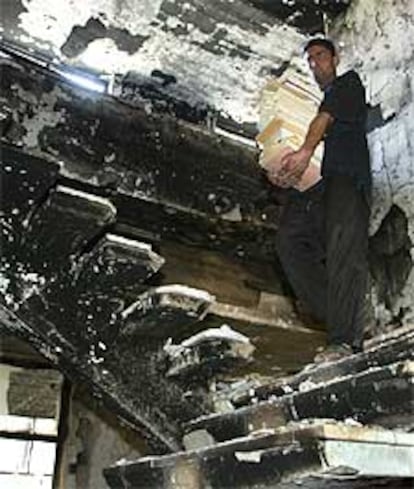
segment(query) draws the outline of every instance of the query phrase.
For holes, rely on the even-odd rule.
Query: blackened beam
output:
[[[118,392],[111,387],[111,383],[117,382],[110,373],[106,375],[86,362],[82,362],[74,351],[70,351],[64,339],[52,331],[52,325],[48,336],[40,333],[38,326],[42,320],[38,321],[29,313],[24,314],[20,312],[16,314],[0,304],[0,323],[10,333],[27,342],[48,360],[51,364],[55,366],[65,375],[76,383],[81,383],[87,386],[92,396],[103,401],[105,405],[117,418],[126,423],[134,430],[147,439],[150,445],[156,453],[166,453],[170,451],[176,451],[180,446],[166,427],[161,431],[157,432],[157,423],[148,416],[140,416],[137,404],[133,407],[124,392]],[[22,320],[21,316],[25,316],[28,322]]]

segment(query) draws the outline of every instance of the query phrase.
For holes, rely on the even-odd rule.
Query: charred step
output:
[[[375,487],[359,485],[362,477],[413,477],[414,469],[412,454],[414,450],[414,436],[410,434],[396,434],[387,430],[373,429],[317,421],[301,425],[293,425],[285,429],[261,434],[254,437],[242,438],[203,449],[175,454],[163,457],[146,457],[133,462],[125,462],[104,471],[107,482],[112,489],[140,488],[175,489],[209,487],[213,489],[266,487],[273,488],[295,487],[288,485],[293,482],[303,487],[330,487],[335,487],[337,476],[348,476],[347,484],[342,487]],[[324,479],[319,479],[319,485],[315,486],[315,479],[318,475]],[[358,474],[358,480],[348,479]],[[389,463],[383,464],[384,456]],[[370,457],[364,456],[369,451]]]
[[[370,344],[364,352],[347,357],[339,361],[317,365],[310,365],[294,376],[277,380],[273,383],[257,387],[248,395],[242,395],[233,401],[236,406],[248,405],[252,400],[265,400],[271,397],[280,397],[287,393],[299,391],[303,384],[312,383],[330,382],[337,378],[349,375],[356,375],[368,369],[387,365],[399,361],[414,359],[414,329],[411,325],[406,327],[399,328],[390,333],[383,335],[378,339]]]
[[[177,334],[178,331],[186,328],[190,325],[203,319],[209,307],[215,300],[213,296],[204,291],[180,285],[168,285],[152,289],[140,296],[137,301],[130,306],[121,313],[123,324],[121,331],[121,336],[137,336],[141,335],[166,339]]]
[[[252,355],[254,348],[247,337],[235,331],[227,325],[223,325],[219,328],[211,328],[198,333],[176,345],[171,343],[165,345],[163,350],[167,353],[169,367],[167,372],[167,376],[178,380],[181,382],[192,382],[197,381],[201,384],[218,373],[227,371],[234,367],[242,365],[252,360]]]
[[[366,370],[356,375],[346,375],[326,383],[314,384],[310,382],[302,385],[302,390],[266,401],[225,414],[208,416],[195,420],[187,425],[187,431],[205,429],[216,441],[225,441],[236,437],[245,436],[258,430],[279,428],[291,421],[303,420],[309,418],[330,418],[338,420],[345,420],[349,418],[361,423],[369,423],[399,414],[406,414],[411,413],[414,405],[412,394],[414,374],[414,366],[413,361],[406,361]]]

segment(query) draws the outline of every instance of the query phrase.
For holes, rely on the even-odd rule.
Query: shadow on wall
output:
[[[384,219],[380,227],[370,240],[369,247],[369,253],[370,269],[379,302],[384,304],[389,311],[393,312],[393,321],[399,322],[406,311],[400,310],[396,314],[394,310],[399,297],[406,283],[411,270],[413,266],[413,261],[411,257],[410,250],[413,245],[410,240],[408,233],[408,221],[406,216],[399,206],[393,205]]]

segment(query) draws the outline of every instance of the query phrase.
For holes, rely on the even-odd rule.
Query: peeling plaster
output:
[[[20,85],[14,85],[12,88],[17,91],[19,97],[31,105],[39,105],[43,109],[36,111],[32,116],[24,112],[22,126],[25,128],[26,132],[22,139],[23,144],[29,148],[37,148],[39,145],[39,136],[43,129],[47,127],[54,127],[65,120],[65,112],[63,108],[59,111],[55,110],[55,105],[58,99],[68,99],[62,90],[56,87],[50,92],[43,95],[41,100],[37,100],[32,93],[25,91]]]
[[[247,59],[225,55],[218,55],[203,49],[201,41],[206,41],[207,37],[196,28],[190,33],[185,42],[169,32],[161,32],[147,40],[141,50],[131,55],[118,49],[114,41],[110,39],[94,40],[81,55],[74,60],[75,64],[82,64],[97,70],[104,68],[115,73],[125,73],[132,69],[137,72],[149,76],[154,69],[169,73],[173,73],[181,85],[185,85],[196,94],[198,100],[203,99],[208,104],[221,110],[240,122],[257,122],[259,91],[268,81],[270,68],[279,66],[294,54],[303,41],[304,37],[292,29],[278,26],[273,28],[263,37],[257,34],[243,32],[238,26],[227,26],[228,37],[235,42],[245,40],[255,52]],[[220,25],[216,25],[216,30],[220,30]]]
[[[107,37],[112,38],[120,49],[124,50],[131,54],[140,48],[147,38],[146,36],[134,35],[130,34],[126,29],[114,28],[108,28],[98,19],[94,18],[90,18],[85,26],[75,26],[65,43],[61,48],[63,54],[70,58],[74,57],[83,51],[89,43],[96,39],[99,39]]]
[[[27,10],[19,15],[19,27],[38,43],[49,43],[54,53],[65,62],[89,68],[108,74],[124,74],[131,71],[148,76],[156,69],[166,73],[173,73],[180,84],[186,86],[205,102],[240,122],[256,122],[258,90],[266,83],[269,72],[288,60],[300,49],[305,37],[295,29],[282,24],[247,5],[240,5],[245,11],[239,13],[235,8],[229,10],[224,7],[215,9],[207,3],[202,9],[195,0],[188,2],[179,1],[173,2],[131,0],[125,3],[118,0],[86,0],[79,2],[72,0],[64,2],[43,0],[27,0],[23,3]],[[107,37],[88,41],[83,49],[76,57],[68,59],[62,52],[74,28],[82,28],[92,19],[96,19],[103,28],[108,28]],[[134,53],[127,49],[121,49],[109,31],[117,28],[132,36],[148,37]],[[211,22],[206,30],[205,21]],[[261,16],[256,19],[254,13]],[[251,12],[253,17],[246,17]]]
[[[158,13],[163,0],[84,0],[80,2],[76,0],[67,0],[63,2],[44,0],[24,0],[23,4],[27,11],[19,14],[19,27],[28,33],[32,37],[48,43],[52,46],[55,52],[59,53],[60,48],[69,36],[73,27],[85,25],[91,17],[99,18],[102,23],[107,27],[111,26],[126,29],[133,35],[146,35],[152,31],[150,24]]]

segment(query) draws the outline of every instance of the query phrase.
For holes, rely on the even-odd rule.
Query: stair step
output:
[[[76,268],[79,269],[74,273],[77,275],[76,282],[90,285],[95,283],[99,274],[99,283],[96,288],[119,295],[121,291],[123,295],[127,292],[136,293],[138,289],[142,291],[142,285],[136,286],[142,283],[158,271],[163,265],[166,260],[153,251],[151,245],[133,239],[129,239],[113,233],[106,233],[89,253],[83,255]]]
[[[59,302],[59,296],[66,293],[65,306],[68,318],[70,317],[73,324],[81,324],[87,328],[92,328],[105,336],[101,341],[111,342],[117,335],[120,324],[119,315],[123,308],[146,289],[144,282],[155,273],[164,264],[164,259],[153,251],[150,245],[112,234],[105,234],[90,252],[82,255],[72,268],[71,273],[71,281],[67,285],[71,290],[64,289],[55,291],[55,299],[49,298],[54,302]]]
[[[188,287],[183,285],[167,285],[154,288],[144,293],[130,306],[120,314],[124,322],[120,333],[125,336],[140,335],[163,338],[173,337],[195,322],[202,320],[207,313],[209,307],[215,300],[214,296],[205,291]]]
[[[290,421],[302,420],[308,418],[331,418],[339,420],[350,418],[364,423],[396,414],[403,414],[412,412],[414,405],[413,391],[414,361],[408,360],[381,367],[374,367],[355,375],[346,375],[324,383],[303,385],[303,390],[284,395],[280,397],[236,410],[229,413],[202,417],[187,424],[186,428],[187,432],[204,429],[217,441],[222,442],[236,437],[245,436],[256,430],[277,428],[284,425]]]
[[[63,269],[70,267],[72,259],[80,255],[88,243],[97,237],[105,227],[114,222],[116,215],[116,210],[109,200],[104,198],[62,186],[58,186],[49,197],[35,213],[29,223],[24,236],[21,253],[26,263],[30,264],[32,271],[44,275],[48,278],[59,273]]]
[[[265,400],[273,396],[279,397],[289,392],[299,391],[305,383],[317,383],[327,382],[346,375],[357,374],[367,369],[396,362],[414,358],[414,326],[404,326],[378,338],[374,343],[371,339],[371,343],[365,351],[358,354],[352,355],[338,361],[316,365],[311,365],[289,378],[281,378],[272,383],[256,387],[248,393],[233,399],[234,406],[241,406],[250,404],[252,400]]]
[[[251,361],[254,348],[247,337],[234,330],[227,325],[223,325],[219,328],[210,328],[196,334],[176,345],[170,344],[164,346],[164,351],[168,354],[169,366],[166,376],[176,378],[182,382],[186,382],[195,376],[201,382],[203,378],[206,379],[213,376],[218,372],[228,370],[228,369]]]
[[[293,480],[299,487],[303,487],[316,476],[323,476],[318,487],[322,487],[323,481],[333,480],[339,476],[378,477],[414,477],[414,434],[398,433],[386,430],[315,420],[316,421],[292,425],[281,429],[234,440],[203,449],[157,457],[146,457],[130,462],[121,462],[103,471],[110,489],[134,488],[181,489],[199,489],[208,487],[212,489],[263,488],[283,487],[283,484]],[[347,489],[353,486],[348,480]]]

